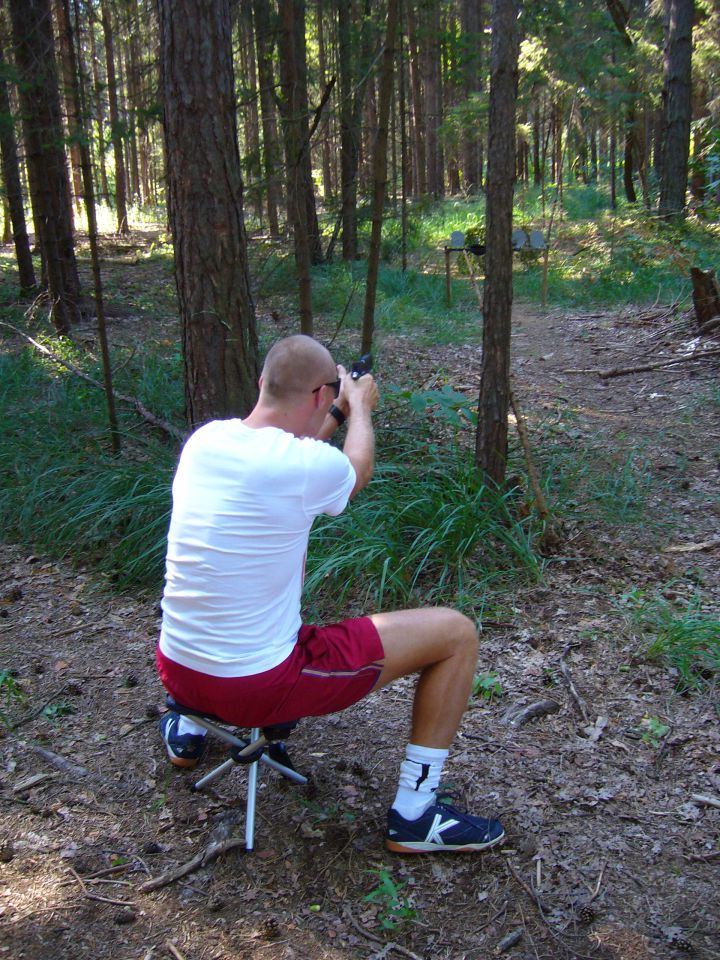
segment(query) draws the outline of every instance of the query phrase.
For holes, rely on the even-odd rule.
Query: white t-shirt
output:
[[[300,439],[278,428],[249,429],[239,419],[210,422],[191,435],[182,452],[173,484],[173,508],[169,532],[160,650],[166,657],[186,667],[217,677],[248,676],[276,667],[292,652],[301,623],[300,606],[306,552],[311,524],[319,514],[337,515],[344,510],[357,477],[348,457],[327,443],[309,438]]]

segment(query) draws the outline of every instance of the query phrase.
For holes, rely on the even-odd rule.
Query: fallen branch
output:
[[[212,842],[202,851],[185,863],[155,878],[150,879],[138,887],[138,893],[147,893],[164,887],[205,866],[222,855],[234,849],[246,846],[243,838],[230,838],[217,842]]]
[[[514,727],[519,727],[531,720],[539,717],[558,712],[560,708],[560,704],[556,700],[547,699],[541,701],[535,702],[524,708],[515,706],[509,709],[503,718],[504,722]]]
[[[31,344],[37,350],[72,373],[105,393],[106,389],[104,384],[99,382],[71,363],[65,360],[32,338],[15,326],[4,321],[0,321],[0,325],[8,328]],[[114,398],[133,407],[150,424],[162,430],[175,439],[183,442],[186,438],[186,434],[178,428],[154,414],[150,411],[136,398],[113,391]]]
[[[87,899],[100,902],[107,903],[119,906],[130,907],[135,906],[132,902],[103,897],[90,892],[87,888],[83,880],[72,867],[68,867],[69,871],[82,890],[83,896]]]
[[[394,942],[385,942],[379,937],[365,930],[358,922],[353,915],[349,907],[345,907],[344,914],[356,931],[369,940],[377,944],[382,945],[382,950],[372,956],[376,958],[385,957],[389,951],[393,950],[413,960],[423,960],[423,958],[406,948]]]
[[[45,748],[38,745],[32,744],[31,749],[58,769],[72,777],[83,777],[88,776],[89,772],[85,767],[74,763]]]
[[[560,661],[560,665],[563,676],[573,700],[584,722],[589,724],[590,718],[585,702],[578,692],[569,669],[564,659],[571,647],[566,647],[563,651]]]
[[[524,935],[524,928],[518,928],[505,935],[497,944],[493,951],[495,955],[499,955],[505,952],[518,943]]]
[[[544,527],[542,538],[542,546],[547,550],[555,550],[560,544],[561,538],[555,526],[540,485],[531,449],[525,421],[520,411],[514,392],[510,390],[509,401],[516,419],[516,426],[524,452],[530,483],[538,512]]]
[[[693,361],[699,361],[711,357],[720,356],[720,349],[710,349],[712,350],[697,351],[691,354],[671,360],[652,364],[647,364],[624,368],[615,368],[603,371],[592,371],[598,373],[601,379],[609,379],[635,373],[652,371],[666,368],[682,363]]]
[[[718,798],[711,796],[696,794],[692,794],[691,797],[692,801],[702,806],[709,806],[720,810],[720,798]]]

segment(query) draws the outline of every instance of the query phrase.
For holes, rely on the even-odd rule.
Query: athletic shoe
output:
[[[505,832],[499,821],[472,816],[445,802],[436,801],[417,820],[406,820],[394,808],[389,810],[385,845],[389,851],[404,853],[449,852],[478,852],[499,844],[504,838]]]
[[[172,711],[167,711],[160,720],[160,732],[165,743],[168,755],[172,763],[176,766],[186,768],[194,768],[203,755],[205,746],[205,735],[184,734],[180,735],[178,729],[180,715]]]

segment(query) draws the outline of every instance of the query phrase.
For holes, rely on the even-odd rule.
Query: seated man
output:
[[[480,851],[501,842],[505,832],[498,821],[468,815],[436,796],[444,761],[468,701],[477,658],[477,634],[473,622],[452,609],[430,608],[375,614],[321,627],[301,623],[301,594],[309,532],[315,516],[341,514],[349,499],[369,484],[374,468],[374,437],[371,414],[378,400],[378,388],[370,374],[354,381],[319,342],[302,335],[281,340],[269,350],[262,373],[258,403],[247,418],[209,422],[191,435],[182,452],[174,482],[158,665],[164,686],[179,702],[239,726],[266,726],[340,711],[399,677],[420,671],[413,707],[411,736],[401,768],[397,793],[388,815],[386,847],[397,852]],[[204,731],[176,713],[163,716],[160,728],[173,764],[194,767],[202,752]],[[347,417],[348,429],[342,452],[325,442]]]

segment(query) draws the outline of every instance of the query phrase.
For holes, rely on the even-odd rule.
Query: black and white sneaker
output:
[[[165,743],[168,755],[171,761],[175,766],[187,768],[194,768],[202,757],[205,746],[205,735],[184,734],[180,735],[178,729],[180,715],[172,711],[167,711],[160,720],[160,732]]]
[[[448,803],[439,801],[434,803],[416,820],[406,820],[392,807],[388,814],[387,830],[385,843],[388,850],[401,853],[464,852],[476,852],[488,849],[500,843],[505,838],[505,832],[499,821],[472,816],[459,810]]]

